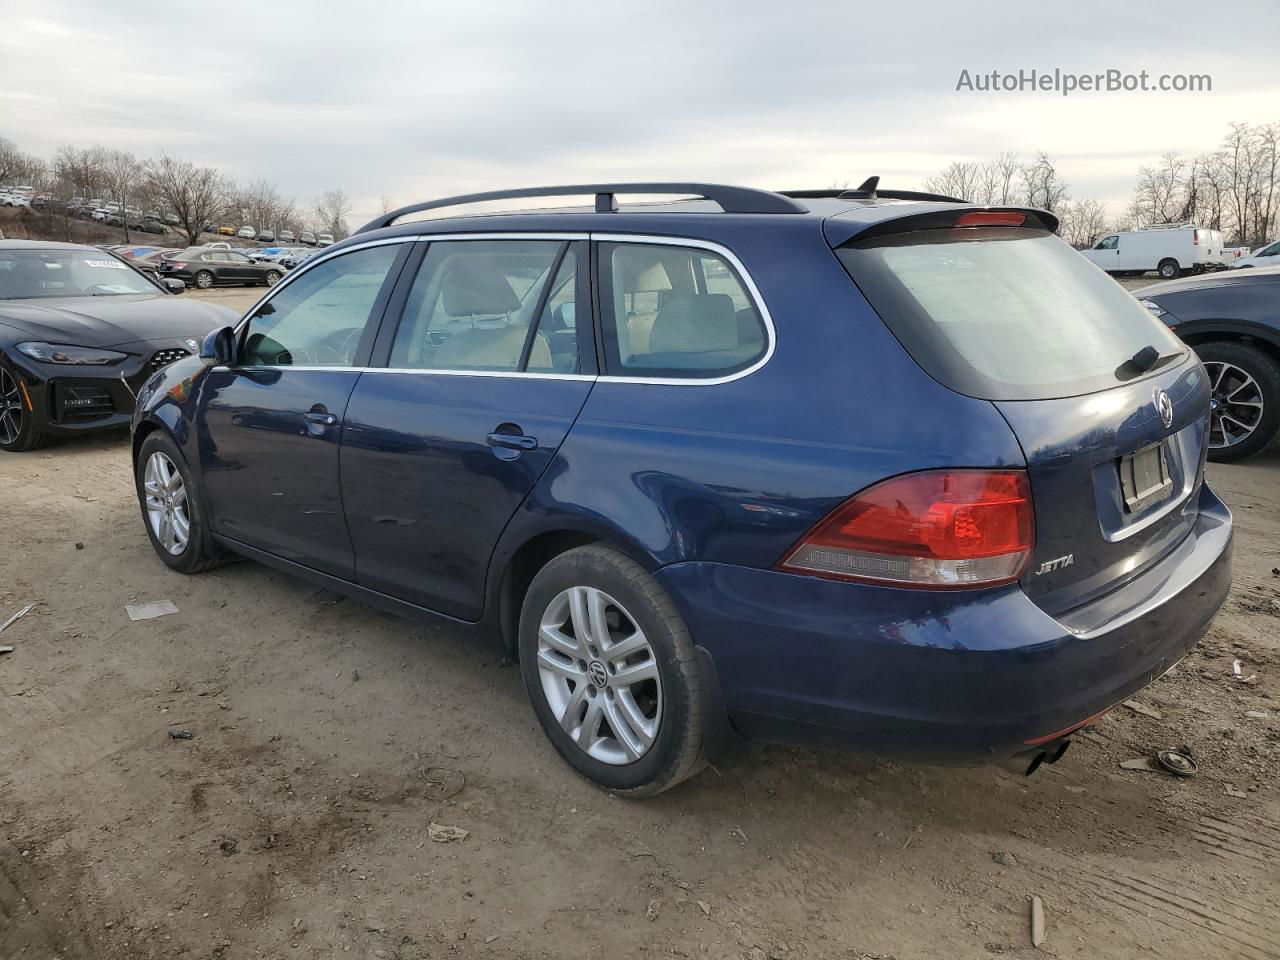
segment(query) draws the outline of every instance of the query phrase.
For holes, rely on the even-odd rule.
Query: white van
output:
[[[1164,279],[1172,279],[1183,274],[1224,269],[1226,265],[1223,237],[1220,231],[1190,226],[1170,226],[1151,227],[1141,230],[1112,234],[1103,238],[1091,249],[1081,251],[1086,258],[1109,273],[1120,275],[1137,275],[1156,270]]]

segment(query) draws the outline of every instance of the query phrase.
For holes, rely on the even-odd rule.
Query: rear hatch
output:
[[[1149,568],[1188,534],[1197,518],[1194,491],[1202,478],[1209,393],[1203,370],[1191,351],[1130,295],[1051,232],[1052,218],[1029,211],[966,211],[962,208],[882,222],[837,248],[837,256],[890,329],[925,372],[953,391],[991,401],[1008,422],[1024,452],[1035,508],[1035,551],[1021,582],[1026,593],[1047,611],[1057,615],[1112,590]]]

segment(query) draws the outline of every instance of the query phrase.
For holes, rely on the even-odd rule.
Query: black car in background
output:
[[[150,280],[113,252],[90,246],[22,240],[0,241],[0,451],[19,452],[37,448],[51,436],[76,434],[128,424],[137,393],[153,372],[172,362],[197,352],[208,331],[236,320],[234,312],[214,304],[181,300],[171,295],[185,288]]]
[[[285,272],[278,264],[260,263],[243,254],[231,250],[200,247],[192,247],[162,259],[158,266],[159,276],[163,278],[176,278],[203,290],[218,285],[255,285],[274,286]]]
[[[1280,267],[1214,273],[1150,286],[1134,292],[1143,304],[1193,347],[1205,365],[1212,387],[1209,459],[1223,463],[1242,459],[1265,448],[1280,427]]]

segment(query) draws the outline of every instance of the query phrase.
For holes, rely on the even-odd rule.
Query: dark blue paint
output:
[[[198,460],[215,533],[350,580],[354,575],[355,561],[342,504],[339,479],[340,425],[359,373],[335,368],[331,370],[210,370],[201,385],[195,421],[200,438]],[[338,425],[326,427],[307,420],[311,412],[333,414]]]
[[[350,535],[357,555],[357,583],[457,617],[478,621],[483,609],[485,576],[492,551],[505,525],[554,458],[592,386],[591,381],[531,380],[516,378],[387,373],[362,375],[350,401],[342,444],[342,492]],[[537,448],[520,452],[488,444],[487,435],[497,432],[536,438]]]
[[[761,292],[776,327],[776,352],[767,365],[743,379],[713,386],[331,370],[244,371],[175,364],[143,392],[134,430],[169,429],[200,479],[215,531],[226,545],[401,613],[446,617],[500,635],[503,579],[519,550],[543,534],[570,531],[613,544],[658,576],[715,665],[729,710],[742,729],[757,736],[843,742],[892,753],[964,762],[1015,752],[1029,739],[1075,724],[1153,679],[1187,650],[1222,603],[1230,577],[1230,514],[1201,481],[1206,394],[1201,366],[1191,357],[1113,391],[1062,400],[995,404],[951,392],[923,373],[869,306],[831,252],[823,221],[839,240],[913,205],[857,207],[816,201],[814,215],[760,216],[690,213],[534,214],[410,224],[359,236],[349,243],[428,232],[585,231],[683,236],[721,243],[740,257]],[[921,591],[848,584],[775,572],[772,568],[806,530],[852,494],[888,476],[936,467],[1029,467],[1037,509],[1036,563],[1073,551],[1079,558],[1067,574],[988,590]],[[1114,542],[1115,458],[1176,433],[1195,492],[1186,505],[1144,531]],[[389,315],[364,337],[381,361],[412,271],[384,299]],[[1174,400],[1175,424],[1166,429],[1154,414],[1154,389],[1165,388]],[[490,434],[536,438],[536,448],[518,450],[490,443]],[[589,368],[593,334],[585,320],[578,328]],[[307,419],[320,408],[339,419],[331,428]]]

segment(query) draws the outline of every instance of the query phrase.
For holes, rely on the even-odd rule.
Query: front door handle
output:
[[[310,412],[305,415],[305,419],[310,423],[326,426],[334,426],[337,422],[337,417],[333,414],[318,412]]]
[[[536,438],[525,435],[514,435],[494,432],[487,435],[487,442],[490,446],[499,447],[520,451],[530,451],[538,448],[538,442]]]

